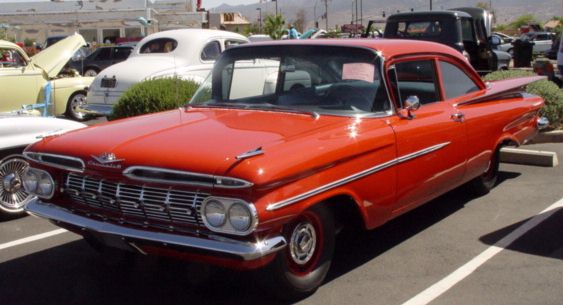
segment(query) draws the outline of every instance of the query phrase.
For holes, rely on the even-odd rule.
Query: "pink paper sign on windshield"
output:
[[[375,70],[373,65],[368,63],[347,63],[343,65],[342,80],[362,80],[368,82],[374,82],[374,72]]]

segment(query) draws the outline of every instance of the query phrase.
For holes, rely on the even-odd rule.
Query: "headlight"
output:
[[[247,235],[253,231],[258,222],[256,210],[252,204],[243,201],[239,199],[219,197],[209,197],[202,203],[201,210],[203,221],[207,228],[215,232],[239,235]]]
[[[240,231],[246,231],[250,227],[251,223],[251,214],[249,210],[246,206],[241,203],[234,203],[229,210],[229,221],[235,230]]]
[[[226,217],[226,213],[225,208],[221,202],[217,200],[209,200],[205,206],[204,212],[204,216],[209,224],[214,227],[218,228],[225,224]]]
[[[48,172],[41,170],[33,168],[28,168],[24,173],[22,178],[23,182],[24,189],[30,194],[43,198],[48,199],[52,197],[54,192],[55,186],[54,180]]]

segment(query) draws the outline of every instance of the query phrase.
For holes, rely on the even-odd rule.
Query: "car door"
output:
[[[458,116],[456,109],[449,103],[444,101],[440,86],[437,66],[435,58],[431,57],[418,56],[399,60],[393,63],[388,72],[394,98],[399,108],[398,115],[389,122],[396,134],[397,156],[397,197],[395,213],[400,213],[436,197],[455,187],[461,183],[465,170],[466,159],[464,152],[466,141],[463,118]],[[414,101],[414,97],[418,98],[421,105],[419,109],[409,114],[405,105],[408,100]]]
[[[25,56],[16,49],[5,47],[0,49],[0,112],[19,110],[23,104],[33,104],[37,102],[41,86],[44,82],[42,71],[31,64],[31,62],[27,61]]]

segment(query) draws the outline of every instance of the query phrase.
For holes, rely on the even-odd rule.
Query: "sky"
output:
[[[231,5],[252,4],[260,2],[257,0],[202,0],[203,7],[204,7],[208,9],[216,7],[224,3]],[[46,1],[50,1],[48,0],[0,0],[0,3],[5,2],[19,2],[19,1],[23,2]]]

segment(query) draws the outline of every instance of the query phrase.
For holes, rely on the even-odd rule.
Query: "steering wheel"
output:
[[[367,108],[371,107],[372,101],[358,91],[358,89],[352,86],[348,85],[338,85],[330,88],[325,98],[326,104],[330,108],[334,107],[338,109],[347,109],[345,110],[360,109],[366,111],[371,111]]]

